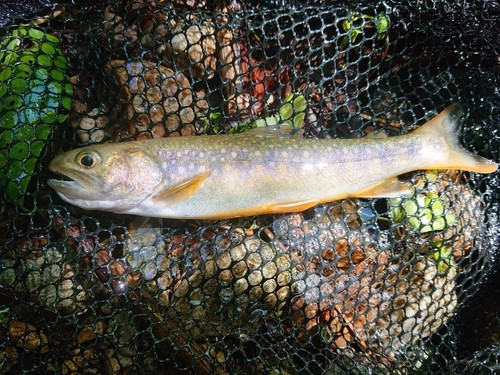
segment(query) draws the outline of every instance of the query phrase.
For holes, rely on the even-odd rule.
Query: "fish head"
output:
[[[49,186],[55,190],[62,199],[74,205],[87,209],[93,209],[116,212],[126,212],[147,198],[156,191],[162,181],[162,174],[161,167],[154,156],[130,142],[126,142],[118,144],[105,144],[85,147],[69,151],[58,156],[51,161],[48,169],[64,178],[60,180],[51,178],[48,182]]]

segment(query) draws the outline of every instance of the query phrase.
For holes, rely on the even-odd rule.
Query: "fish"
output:
[[[49,179],[48,184],[64,201],[87,210],[97,210],[150,217],[181,219],[224,219],[265,214],[277,214],[303,211],[321,203],[326,203],[346,198],[387,198],[413,194],[414,188],[410,183],[401,181],[398,176],[412,171],[435,169],[455,169],[486,174],[496,172],[498,164],[468,151],[458,143],[457,125],[464,112],[461,104],[452,104],[431,120],[409,133],[395,136],[369,136],[352,139],[307,139],[289,126],[258,127],[239,134],[207,135],[159,138],[144,140],[92,145],[72,150],[55,157],[49,164],[49,169],[63,179]]]

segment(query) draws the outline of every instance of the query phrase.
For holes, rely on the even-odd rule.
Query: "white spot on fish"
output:
[[[282,157],[288,157],[288,152],[284,151],[282,151],[281,154]]]
[[[168,170],[168,168],[176,165],[177,161],[178,160],[173,159],[162,163],[162,169],[164,170]]]
[[[198,158],[204,158],[205,155],[204,152],[200,152],[198,156],[200,157]]]
[[[303,154],[304,157],[309,157],[309,152],[308,151],[304,151]]]
[[[233,151],[232,153],[231,151],[231,155],[233,158],[237,158],[238,155],[237,152]]]

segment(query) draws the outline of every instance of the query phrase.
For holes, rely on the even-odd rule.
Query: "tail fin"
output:
[[[463,148],[459,143],[458,138],[458,132],[457,128],[458,120],[464,113],[461,105],[456,103],[449,106],[435,117],[413,132],[414,133],[430,134],[436,137],[440,137],[445,139],[448,149],[448,158],[440,165],[433,166],[437,169],[454,169],[463,170],[481,173],[491,173],[497,170],[498,164],[480,156],[472,153]]]

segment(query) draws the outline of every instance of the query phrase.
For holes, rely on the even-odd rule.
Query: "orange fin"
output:
[[[320,203],[318,200],[305,200],[303,201],[290,202],[284,203],[272,204],[268,206],[269,213],[277,213],[294,212],[298,212],[303,211],[312,207]]]
[[[464,112],[460,104],[456,103],[449,106],[439,114],[414,131],[413,133],[427,134],[435,137],[444,138],[447,146],[448,155],[446,159],[431,166],[427,169],[456,169],[482,173],[491,173],[497,170],[498,164],[494,162],[466,150],[459,144],[457,127],[459,118],[463,116]]]
[[[408,183],[402,182],[395,177],[391,177],[367,189],[358,192],[352,195],[356,197],[369,198],[392,198],[399,197],[405,195],[410,195],[414,192],[412,185]]]
[[[153,199],[157,201],[166,202],[166,201],[171,203],[185,200],[192,196],[199,188],[206,178],[211,174],[212,170],[199,174],[194,177],[179,184],[162,191],[155,195]]]

